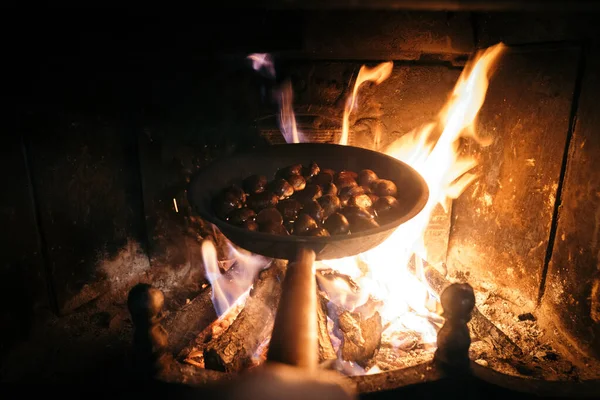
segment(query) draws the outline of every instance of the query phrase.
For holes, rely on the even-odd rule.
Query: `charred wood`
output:
[[[185,348],[193,343],[203,331],[209,328],[218,317],[212,300],[213,292],[211,286],[207,286],[192,300],[178,311],[173,312],[166,317],[164,325],[169,333],[169,345],[168,350],[172,353],[184,358],[189,354],[189,349]],[[232,260],[220,261],[222,269],[223,278],[227,280],[235,279],[236,274],[240,273],[239,266]],[[215,243],[219,243],[218,230],[213,240]],[[217,250],[221,251],[222,245],[217,245]]]
[[[476,337],[482,340],[491,340],[494,347],[499,353],[509,357],[519,357],[523,355],[522,349],[515,343],[501,330],[487,318],[475,307],[472,313],[472,320],[467,324]]]
[[[328,328],[327,305],[328,301],[326,297],[319,293],[318,298],[317,310],[318,316],[318,339],[319,361],[322,362],[329,360],[335,360],[337,356],[332,343]]]
[[[259,347],[271,333],[279,300],[281,295],[281,282],[285,274],[285,261],[275,261],[269,268],[261,272],[247,300],[243,309],[235,320],[227,330],[217,338],[211,339],[207,344],[204,350],[204,360],[206,368],[227,372],[237,372],[245,369],[253,365],[253,355],[258,351]]]
[[[344,360],[355,362],[363,367],[367,366],[381,345],[381,337],[383,330],[383,326],[381,316],[377,311],[373,312],[368,316],[364,313],[358,312],[352,312],[336,307],[334,312],[337,320],[334,333],[341,339],[341,355]]]
[[[206,328],[217,318],[212,301],[212,288],[206,287],[200,294],[178,312],[174,313],[172,318],[166,318],[165,327],[169,333],[169,351],[174,354],[179,354],[181,350],[191,342]]]
[[[204,351],[208,343],[217,339],[222,333],[227,331],[227,330],[243,309],[245,298],[244,301],[239,301],[233,305],[222,315],[203,330],[186,346],[178,354],[177,359],[189,364],[193,365],[205,369],[204,360]]]
[[[345,311],[339,315],[339,323],[340,329],[344,334],[344,338],[342,346],[342,359],[349,361],[354,361],[363,367],[367,365],[370,360],[375,354],[381,344],[382,322],[380,314],[376,312],[370,317],[365,319],[360,313],[353,313]]]
[[[352,277],[332,269],[323,269],[317,271],[317,277],[326,280],[335,281],[333,280],[339,279],[343,280],[351,289],[355,290],[359,290],[359,287]]]

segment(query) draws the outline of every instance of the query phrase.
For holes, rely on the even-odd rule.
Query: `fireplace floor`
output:
[[[180,312],[194,298],[201,295],[211,288],[187,279],[187,284],[173,285],[172,272],[158,268],[151,273],[147,271],[127,281],[123,280],[115,289],[77,309],[69,315],[60,318],[49,314],[42,317],[34,324],[30,336],[11,350],[3,359],[0,380],[4,382],[12,382],[116,384],[126,383],[130,377],[132,326],[126,303],[129,288],[139,282],[151,283],[165,292],[167,313],[174,314]],[[490,287],[475,287],[478,309],[523,349],[524,356],[518,360],[502,358],[489,342],[474,339],[470,351],[471,359],[477,363],[508,375],[538,379],[574,381],[599,378],[592,372],[600,370],[598,360],[571,357],[566,346],[560,346],[561,337],[557,331],[549,334],[539,327],[534,315],[518,315],[517,311],[521,305],[506,293]],[[429,361],[434,354],[430,351],[416,349],[408,352],[396,365],[406,367]]]
[[[42,317],[34,326],[28,339],[19,343],[3,358],[0,380],[5,383],[14,383],[67,384],[76,382],[83,384],[123,384],[127,379],[130,362],[132,327],[125,306],[117,305],[105,310],[96,309],[80,310],[66,317],[58,318],[53,315]]]
[[[82,383],[116,385],[120,386],[130,380],[133,327],[127,305],[127,297],[130,289],[137,283],[150,283],[165,293],[165,312],[178,311],[202,290],[204,270],[177,269],[154,262],[150,269],[148,258],[135,243],[122,249],[116,257],[102,261],[102,270],[107,274],[103,285],[108,286],[109,290],[98,290],[92,286],[84,286],[78,297],[88,300],[67,315],[59,317],[49,312],[40,315],[32,324],[29,335],[6,352],[0,360],[0,382],[31,383]]]
[[[485,340],[476,340],[471,344],[470,353],[471,359],[482,365],[508,375],[548,380],[562,380],[575,381],[593,379],[598,379],[598,374],[600,363],[596,360],[581,355],[569,345],[566,337],[557,330],[550,332],[541,328],[538,323],[535,310],[530,313],[520,313],[525,305],[517,291],[507,288],[499,288],[483,284],[474,287],[476,295],[476,301],[479,311],[483,314],[499,328],[523,350],[523,356],[518,359],[499,356],[491,343]]]
[[[504,374],[518,377],[554,381],[574,381],[598,379],[597,373],[600,369],[600,361],[584,357],[568,347],[567,340],[557,331],[547,333],[539,325],[534,313],[518,313],[526,307],[516,292],[506,288],[500,289],[485,284],[475,287],[477,306],[480,312],[499,328],[503,332],[522,350],[522,356],[518,357],[507,356],[488,339],[481,340],[474,337],[470,349],[470,358],[480,365]],[[371,372],[383,372],[410,367],[430,361],[433,357],[434,348],[425,348],[418,346],[399,352],[382,345],[373,360],[377,360],[377,369]],[[234,316],[226,313],[219,321],[214,331],[210,324],[179,353],[179,360],[200,368],[204,367],[203,351],[212,336],[217,338],[226,331],[234,320],[235,315],[243,308],[237,306]],[[258,363],[264,361],[265,350],[260,357],[256,357],[253,361]],[[450,280],[455,281],[464,280],[464,275]]]

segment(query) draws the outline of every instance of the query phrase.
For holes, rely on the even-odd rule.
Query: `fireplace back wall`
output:
[[[393,74],[384,84],[362,88],[358,113],[352,116],[351,131],[357,138],[371,138],[379,128],[388,142],[435,118],[448,96],[464,64],[475,50],[502,41],[512,47],[502,56],[477,123],[478,132],[492,140],[488,147],[466,146],[465,151],[477,156],[479,177],[452,206],[448,215],[439,207],[426,237],[431,262],[446,262],[450,275],[481,285],[493,286],[523,312],[534,312],[549,332],[560,328],[571,340],[562,346],[594,356],[600,355],[600,299],[597,240],[600,178],[597,93],[600,89],[597,73],[600,62],[594,14],[459,11],[337,10],[220,10],[204,16],[202,21],[182,18],[168,20],[149,15],[133,24],[128,16],[105,15],[115,22],[109,28],[88,15],[77,19],[28,16],[26,25],[17,15],[4,29],[18,39],[6,44],[14,73],[6,77],[12,115],[0,159],[5,177],[4,197],[0,206],[3,231],[2,290],[2,354],[27,337],[47,312],[63,316],[115,302],[137,281],[151,281],[173,295],[171,306],[176,307],[204,282],[198,239],[208,229],[190,216],[185,191],[190,176],[213,159],[236,149],[280,141],[273,116],[277,109],[265,93],[265,81],[252,70],[244,58],[251,52],[271,52],[278,59],[278,75],[293,80],[295,108],[305,132],[316,140],[333,141],[339,133],[343,105],[360,65],[394,60]],[[28,33],[26,27],[47,28],[43,36]],[[177,30],[160,29],[177,24]]]

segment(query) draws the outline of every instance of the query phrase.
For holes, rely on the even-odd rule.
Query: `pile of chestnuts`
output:
[[[307,166],[296,164],[278,170],[273,180],[269,181],[266,176],[252,175],[243,180],[241,186],[234,185],[223,190],[214,200],[214,210],[218,217],[232,224],[250,230],[282,235],[297,235],[320,236],[343,235],[376,228],[394,218],[398,211],[397,188],[394,182],[384,179],[380,179],[374,171],[365,169],[357,173],[352,171],[344,170],[337,172],[330,169],[322,169],[314,162]]]

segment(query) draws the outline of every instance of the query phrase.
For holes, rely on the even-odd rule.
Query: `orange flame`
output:
[[[363,65],[359,71],[353,90],[351,97],[348,100],[345,107],[342,124],[342,135],[340,140],[340,144],[347,145],[349,136],[349,116],[356,104],[356,99],[359,87],[366,81],[372,81],[376,84],[379,84],[388,78],[392,72],[393,64],[391,61],[389,62],[382,63],[373,68],[369,68]]]
[[[277,95],[280,106],[279,125],[281,131],[287,143],[300,143],[302,135],[302,133],[298,131],[296,121],[295,114],[293,108],[293,91],[291,82],[287,81],[282,86]]]
[[[449,199],[457,198],[476,177],[471,171],[476,164],[474,159],[460,155],[459,142],[460,137],[471,137],[481,144],[486,143],[474,133],[474,121],[485,99],[491,68],[506,46],[499,44],[479,53],[463,71],[448,102],[440,112],[437,120],[405,135],[387,148],[384,152],[409,164],[421,174],[429,186],[430,196],[425,208],[415,217],[401,226],[384,242],[375,248],[358,256],[317,262],[316,268],[336,270],[352,279],[356,285],[350,285],[343,279],[330,280],[319,277],[319,284],[328,294],[332,303],[353,311],[372,299],[384,322],[383,341],[400,346],[404,339],[397,333],[414,332],[419,334],[423,343],[435,343],[441,318],[436,312],[437,298],[425,283],[421,262],[427,256],[423,236],[434,208],[438,203],[445,207]],[[228,281],[220,272],[213,242],[205,241],[202,246],[204,262],[213,290],[213,302],[219,316],[248,291],[259,270],[269,265],[269,260],[237,249],[230,244],[231,256],[241,264],[242,276]],[[393,66],[391,61],[370,69],[363,66],[359,72],[351,95],[347,101],[343,118],[340,144],[347,144],[349,136],[349,114],[355,109],[358,90],[364,81],[374,81],[377,85],[389,77]],[[286,141],[297,143],[302,139],[297,129],[292,104],[292,83],[285,83],[278,94],[280,105],[280,126]],[[274,75],[270,58],[261,54],[250,57],[256,69],[265,69]],[[411,273],[407,265],[415,255],[417,274]],[[376,366],[367,373],[378,371]]]
[[[280,130],[284,138],[287,143],[299,143],[304,140],[302,133],[298,131],[295,114],[293,108],[293,92],[292,83],[287,79],[279,88],[274,91],[275,98],[279,105],[279,117],[278,122]],[[274,79],[276,74],[273,60],[269,53],[253,53],[246,57],[252,62],[252,68],[256,71],[264,74],[268,77]]]
[[[445,204],[448,199],[457,197],[476,177],[469,172],[476,164],[475,160],[459,156],[458,140],[461,136],[474,136],[473,123],[483,103],[488,85],[488,73],[505,46],[500,44],[486,50],[477,56],[461,75],[448,102],[439,115],[438,121],[425,126],[406,135],[388,147],[385,152],[409,164],[423,176],[430,190],[430,197],[424,209],[415,217],[401,226],[381,245],[358,256],[335,260],[321,261],[317,267],[336,270],[350,277],[356,282],[359,289],[352,289],[343,282],[320,280],[320,284],[330,296],[331,301],[352,310],[364,304],[370,298],[380,300],[379,312],[388,326],[383,336],[393,344],[394,332],[405,331],[420,332],[423,343],[435,343],[437,334],[436,327],[439,317],[428,306],[433,295],[422,278],[409,272],[408,264],[413,254],[426,260],[426,251],[423,241],[423,235],[436,203]],[[442,131],[437,140],[432,137],[434,132]],[[417,258],[417,272],[421,260]],[[354,99],[349,102],[351,110]]]

